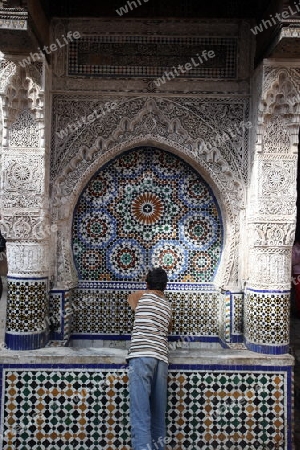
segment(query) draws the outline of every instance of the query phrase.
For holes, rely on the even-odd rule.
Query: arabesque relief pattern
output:
[[[247,145],[248,101],[227,99],[204,100],[175,98],[171,99],[163,98],[103,98],[96,100],[84,97],[74,98],[66,96],[56,96],[53,103],[52,158],[51,166],[52,184],[52,197],[55,208],[54,217],[68,230],[71,224],[66,225],[82,190],[96,170],[115,156],[126,150],[141,144],[155,144],[156,147],[172,151],[194,165],[204,177],[215,189],[215,195],[219,200],[228,224],[228,243],[226,259],[221,266],[216,280],[219,284],[238,283],[237,250],[239,231],[239,213],[244,204],[245,184],[247,173],[248,150]],[[99,117],[95,117],[88,126],[83,123],[93,111],[99,111]],[[106,112],[101,114],[107,104]],[[222,123],[217,119],[222,116]]]
[[[43,260],[43,249],[49,240],[49,215],[46,198],[47,192],[45,184],[45,170],[46,160],[44,136],[44,74],[40,63],[35,63],[24,69],[16,62],[1,61],[0,81],[3,116],[3,123],[1,165],[2,169],[1,178],[1,229],[4,235],[8,240],[8,253],[12,255],[19,254],[20,246],[25,245],[22,253],[26,254],[29,243],[33,248],[28,254],[29,259],[26,266],[14,263],[15,257],[11,259],[9,266],[9,273],[13,275],[34,273],[34,276],[43,276],[48,275],[48,263]],[[23,259],[17,255],[16,259]]]
[[[50,172],[51,204],[53,208],[52,225],[49,221],[45,167],[47,159],[45,148],[43,71],[39,62],[22,69],[16,62],[2,61],[0,82],[3,120],[2,141],[2,227],[8,239],[8,253],[11,257],[10,268],[12,274],[42,276],[48,275],[50,264],[54,283],[57,287],[72,288],[78,283],[71,250],[71,216],[80,194],[91,177],[104,164],[124,151],[139,145],[153,145],[173,152],[192,164],[211,186],[220,205],[225,227],[226,243],[216,281],[217,287],[241,287],[239,261],[241,236],[240,227],[241,212],[245,207],[247,187],[249,182],[247,217],[247,231],[249,238],[249,257],[243,270],[243,278],[252,289],[289,290],[290,276],[290,252],[294,234],[297,132],[299,120],[298,108],[300,77],[300,69],[265,66],[261,72],[264,80],[257,87],[262,90],[252,94],[259,100],[257,107],[258,113],[253,115],[257,123],[249,121],[248,100],[229,97],[216,98],[174,97],[134,97],[73,95],[57,94],[53,99],[52,147]],[[48,254],[47,263],[42,260],[50,240],[57,249],[56,254]],[[257,136],[253,161],[249,147],[249,133]],[[28,251],[28,245],[32,245],[27,257],[32,259],[22,271],[22,256]],[[20,253],[22,242],[27,244]],[[266,270],[266,261],[270,264]]]
[[[33,63],[22,69],[17,59],[13,61],[1,60],[0,65],[0,92],[3,120],[1,147],[1,230],[7,241],[8,279],[8,290],[6,330],[6,343],[9,348],[22,349],[28,347],[33,348],[45,345],[46,319],[48,311],[49,244],[52,232],[49,216],[48,190],[46,184],[46,166],[48,157],[45,145],[45,109],[44,102],[45,68],[42,62]],[[28,336],[32,333],[32,343]]]
[[[245,326],[245,335],[247,342],[254,345],[254,350],[261,346],[269,346],[271,353],[287,351],[289,328],[288,312],[289,308],[289,292],[291,284],[291,249],[294,241],[296,213],[296,186],[299,121],[299,90],[300,84],[299,69],[282,67],[266,63],[260,70],[261,82],[261,90],[255,94],[258,108],[256,134],[256,142],[250,181],[248,214],[248,237],[249,243],[248,254],[247,289],[244,320]],[[260,323],[259,330],[256,323]]]
[[[297,147],[300,116],[299,111],[299,93],[300,79],[298,70],[294,68],[273,67],[266,65],[262,74],[263,78],[262,89],[258,106],[258,115],[257,138],[250,184],[250,206],[248,210],[248,231],[251,242],[252,256],[250,260],[248,278],[249,284],[252,288],[276,290],[280,289],[285,290],[290,289],[290,263],[291,249],[294,239],[296,208]],[[267,260],[270,265],[265,265]]]

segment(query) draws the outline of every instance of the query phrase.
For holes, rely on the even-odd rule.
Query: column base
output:
[[[275,355],[281,355],[289,352],[289,326],[290,304],[290,291],[266,290],[262,290],[247,288],[245,298],[245,312],[244,316],[245,336],[245,344],[249,350],[260,353]]]
[[[37,278],[25,277],[17,277],[9,275],[7,279],[8,282],[7,313],[5,339],[6,348],[13,350],[34,350],[45,346],[48,343],[49,333],[46,322],[46,317],[48,310],[48,278],[44,277]]]

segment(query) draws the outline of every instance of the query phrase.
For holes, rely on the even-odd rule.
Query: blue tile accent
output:
[[[107,290],[126,290],[130,291],[146,289],[146,284],[141,282],[133,282],[103,281],[85,281],[79,280],[78,288],[82,290],[86,289]],[[168,282],[166,291],[193,291],[218,292],[218,290],[213,283],[182,283]]]
[[[232,334],[231,337],[230,343],[243,343],[244,341],[244,336],[241,334]]]
[[[77,340],[121,340],[119,341],[125,340],[129,340],[131,339],[131,335],[121,335],[113,334],[115,335],[109,334],[72,334],[70,339]]]
[[[44,332],[32,334],[24,334],[26,333],[15,334],[7,332],[5,334],[5,343],[7,347],[11,350],[31,350],[38,349],[44,347],[48,341],[48,333],[44,331]]]
[[[247,287],[246,292],[264,293],[270,293],[270,294],[274,293],[285,294],[289,294],[290,292],[290,290],[264,290],[254,289],[250,287]]]
[[[289,352],[289,345],[275,346],[266,345],[256,344],[249,342],[245,339],[245,344],[250,351],[266,354],[275,355],[279,355],[288,354]]]
[[[23,276],[21,275],[17,277],[8,275],[7,277],[8,281],[10,279],[14,280],[18,280],[25,281],[23,280],[30,281],[36,281],[36,280],[40,281],[44,280],[48,280],[48,278],[46,277],[31,277]]]

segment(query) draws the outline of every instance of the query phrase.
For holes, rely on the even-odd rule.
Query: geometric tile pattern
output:
[[[72,304],[73,290],[69,290],[64,292],[63,307],[63,339],[67,341],[70,337],[72,329],[73,321],[72,312]]]
[[[231,293],[232,298],[233,314],[232,329],[232,333],[235,334],[243,334],[243,320],[244,298],[244,294],[237,293],[233,293],[232,295]]]
[[[72,304],[73,316],[73,333],[100,334],[114,334],[121,335],[125,334],[130,335],[132,331],[134,315],[127,303],[128,291],[105,291],[85,290],[83,291],[75,290]]]
[[[244,316],[245,335],[248,341],[257,343],[270,345],[288,343],[289,341],[289,326],[290,304],[290,298],[289,294],[284,293],[264,292],[254,292],[249,290],[245,297],[245,311]]]
[[[129,450],[130,444],[129,402],[127,384],[128,380],[126,370],[122,367],[118,369],[72,368],[61,370],[39,368],[35,370],[9,368],[4,371],[3,442],[3,449],[34,450],[72,450],[100,449],[109,450]],[[288,450],[288,411],[287,372],[274,369],[233,370],[225,366],[218,370],[211,370],[207,368],[184,370],[170,366],[169,370],[168,389],[167,434],[169,438],[168,449],[207,450],[216,449],[249,450],[275,449]]]
[[[73,333],[116,334],[122,335],[125,334],[129,335],[132,331],[134,315],[127,303],[127,297],[130,291],[123,290],[113,291],[82,290],[78,289],[74,291],[72,307],[73,313]],[[171,302],[173,314],[173,325],[172,334],[177,335],[218,336],[218,293],[199,292],[165,291],[166,298]]]
[[[218,336],[218,313],[219,293],[188,292],[174,292],[166,291],[166,296],[172,304],[172,310],[173,314],[172,318],[173,322],[172,330],[172,334],[177,335],[217,336]]]
[[[4,449],[17,448],[21,450],[34,449],[47,449],[56,450],[62,448],[69,448],[81,450],[97,445],[100,449],[123,448],[122,443],[127,443],[130,437],[128,411],[127,374],[116,378],[113,372],[97,372],[77,371],[71,370],[70,372],[48,371],[41,370],[24,372],[18,371],[10,371],[6,373],[5,398],[4,437]]]
[[[21,279],[16,279],[8,278],[8,289],[7,312],[6,331],[21,332],[32,332],[45,330],[46,326],[46,319],[48,308],[48,300],[47,296],[48,288],[48,284],[46,279],[37,280]]]
[[[237,65],[237,40],[233,38],[174,37],[148,36],[103,36],[83,37],[75,42],[69,43],[69,65],[68,69],[69,75],[90,76],[101,76],[160,77],[166,71],[168,72],[186,62],[194,60],[191,70],[185,72],[183,77],[206,78],[235,78]],[[212,50],[215,54],[214,58],[201,61],[198,57],[205,50]]]
[[[63,295],[61,292],[50,292],[49,299],[49,325],[50,333],[51,335],[55,335],[59,334],[60,338],[63,333],[62,326],[62,313],[61,313],[63,309],[62,307]],[[53,337],[55,336],[50,336]]]
[[[67,341],[70,337],[72,329],[72,315],[73,311],[72,306],[72,289],[67,291],[50,291],[49,304],[49,319],[50,339]]]
[[[181,159],[167,152],[152,147],[142,147],[123,154],[109,163],[92,178],[84,190],[75,209],[73,221],[73,251],[80,280],[110,281],[121,280],[125,282],[142,281],[150,267],[160,265],[166,270],[170,281],[189,283],[208,283],[213,281],[221,255],[222,243],[222,224],[218,206],[211,190],[197,172]]]
[[[243,301],[244,295],[241,293],[233,293],[228,291],[220,296],[220,312],[222,320],[220,320],[219,335],[222,340],[227,343],[237,342],[242,340],[243,328]]]
[[[232,308],[231,301],[231,295],[228,291],[224,297],[222,306],[223,312],[223,317],[224,323],[223,321],[224,331],[223,338],[226,342],[230,342],[231,338],[231,306]]]
[[[254,450],[253,449],[284,448],[285,438],[284,434],[285,422],[284,374],[233,373],[201,372],[171,372],[169,373],[168,422],[168,430],[172,438],[171,447],[187,449],[221,449],[225,448]]]

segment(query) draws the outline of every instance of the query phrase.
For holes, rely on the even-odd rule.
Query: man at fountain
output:
[[[129,379],[130,413],[133,450],[161,450],[168,441],[166,437],[165,415],[167,403],[168,350],[168,334],[171,330],[172,322],[171,318],[172,314],[170,305],[164,294],[168,279],[165,271],[159,267],[149,271],[146,278],[147,290],[136,292],[128,296],[128,302],[135,313],[135,317],[130,346],[127,359],[129,363]]]

